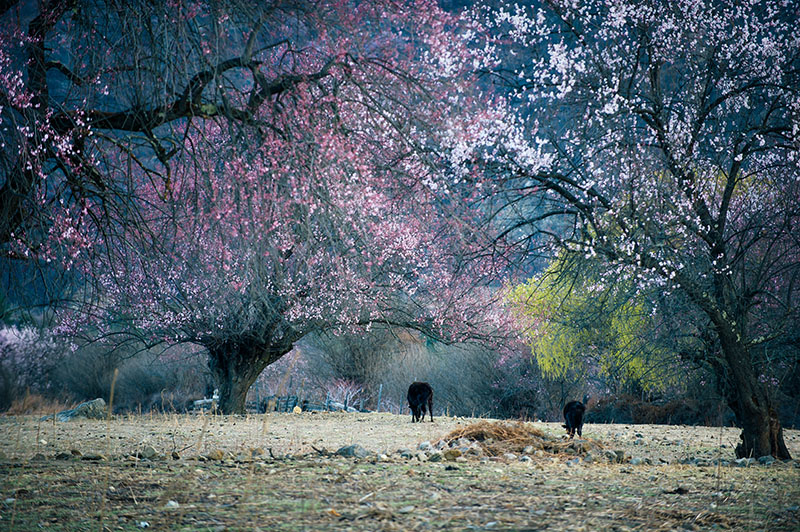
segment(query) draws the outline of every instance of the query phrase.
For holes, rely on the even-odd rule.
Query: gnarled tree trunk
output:
[[[291,350],[291,345],[278,347],[274,346],[268,346],[258,343],[225,342],[208,347],[209,354],[208,365],[219,391],[219,408],[222,414],[245,414],[247,392],[266,366],[276,361]]]
[[[732,386],[728,393],[728,403],[736,415],[737,421],[742,429],[741,442],[736,449],[737,458],[748,457],[757,458],[763,456],[770,455],[778,459],[792,459],[785,443],[781,424],[765,384],[760,381],[754,370],[748,347],[740,341],[741,336],[733,329],[718,328],[723,353],[730,371],[730,382]]]

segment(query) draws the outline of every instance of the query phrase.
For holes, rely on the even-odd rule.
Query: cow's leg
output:
[[[431,422],[433,422],[433,416],[432,412],[433,410],[432,401],[432,397],[431,395],[428,399],[428,407],[430,415]]]

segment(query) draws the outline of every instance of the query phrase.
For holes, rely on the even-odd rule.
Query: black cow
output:
[[[583,416],[585,409],[584,404],[579,401],[571,401],[565,405],[563,413],[566,423],[562,426],[566,429],[570,439],[574,438],[576,431],[579,437],[582,437]]]
[[[431,422],[433,422],[432,408],[433,390],[431,386],[425,382],[415,382],[410,385],[408,392],[407,397],[412,414],[412,422],[422,422],[425,416],[426,404],[431,418]]]

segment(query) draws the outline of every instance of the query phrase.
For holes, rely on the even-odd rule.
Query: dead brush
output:
[[[553,454],[584,455],[591,451],[604,448],[602,443],[596,440],[567,440],[549,435],[538,429],[521,422],[511,423],[494,423],[486,421],[481,421],[452,431],[441,439],[448,445],[463,438],[467,440],[477,442],[481,447],[484,453],[489,456],[498,456],[508,453],[522,453],[527,447]]]

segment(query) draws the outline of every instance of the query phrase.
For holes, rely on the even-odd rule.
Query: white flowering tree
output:
[[[797,324],[800,287],[800,54],[796,2],[731,1],[639,2],[625,0],[577,2],[555,0],[527,6],[481,12],[478,16],[494,39],[482,47],[498,61],[489,71],[507,91],[510,118],[483,122],[483,136],[496,139],[495,147],[483,151],[481,159],[499,169],[492,200],[507,230],[506,238],[528,243],[542,236],[543,221],[557,217],[567,230],[549,231],[552,247],[596,258],[606,266],[605,281],[628,280],[686,301],[703,317],[705,329],[713,332],[715,347],[705,354],[727,384],[724,393],[743,431],[736,455],[789,457],[766,374],[772,361],[761,348]],[[454,133],[463,174],[475,169],[467,144],[479,145],[480,136]]]

